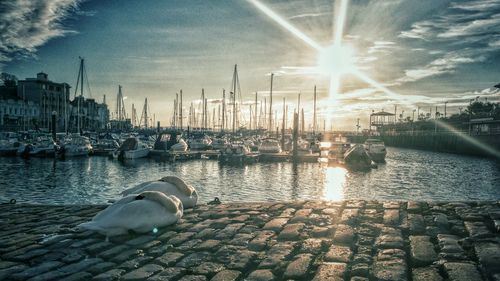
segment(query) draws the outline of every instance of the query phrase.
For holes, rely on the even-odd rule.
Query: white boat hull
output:
[[[150,150],[147,148],[141,148],[141,149],[126,151],[124,153],[124,158],[127,159],[132,159],[143,158],[148,156]]]

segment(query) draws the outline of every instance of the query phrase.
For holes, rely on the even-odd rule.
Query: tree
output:
[[[1,73],[0,74],[0,83],[5,86],[8,87],[14,87],[18,84],[17,83],[18,80],[16,76],[8,73],[3,72]]]

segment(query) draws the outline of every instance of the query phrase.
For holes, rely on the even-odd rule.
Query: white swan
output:
[[[183,211],[182,202],[174,196],[167,196],[161,192],[151,191],[146,191],[139,194],[131,194],[119,200],[94,216],[92,221],[83,223],[78,226],[84,229],[96,231],[107,236],[113,236],[127,233],[130,230],[140,233],[143,233],[151,231],[155,232],[158,228],[176,223],[182,217]]]
[[[186,184],[183,180],[178,177],[174,176],[168,176],[163,178],[158,181],[151,181],[140,184],[134,187],[128,189],[122,192],[122,195],[135,194],[140,193],[144,191],[158,191],[163,193],[167,195],[173,195],[180,199],[182,203],[184,208],[193,208],[196,204],[198,199],[198,195],[195,189],[191,186]]]

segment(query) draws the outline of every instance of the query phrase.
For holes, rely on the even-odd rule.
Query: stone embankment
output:
[[[308,201],[304,202],[202,205],[186,212],[180,223],[143,235],[132,234],[108,239],[92,232],[74,230],[76,225],[90,219],[106,206],[48,206],[13,204],[0,204],[0,280],[251,280],[427,280],[500,280],[500,202],[439,203],[356,201],[332,202]]]

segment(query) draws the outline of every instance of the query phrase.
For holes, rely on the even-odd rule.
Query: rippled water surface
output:
[[[176,175],[182,177],[199,191],[201,202],[207,202],[218,196],[223,202],[246,201],[269,201],[315,199],[325,199],[334,200],[360,198],[366,199],[418,200],[500,200],[500,163],[496,160],[405,149],[388,148],[387,163],[367,172],[351,172],[341,167],[332,167],[319,163],[305,163],[295,165],[291,163],[260,163],[244,166],[231,166],[221,165],[215,160],[196,160],[176,163],[162,162],[151,159],[139,159],[124,163],[104,157],[75,158],[67,160],[41,159],[0,158],[0,199],[2,203],[14,198],[19,202],[63,204],[105,203],[109,200],[118,198],[121,191],[144,181],[155,180],[167,175]]]

